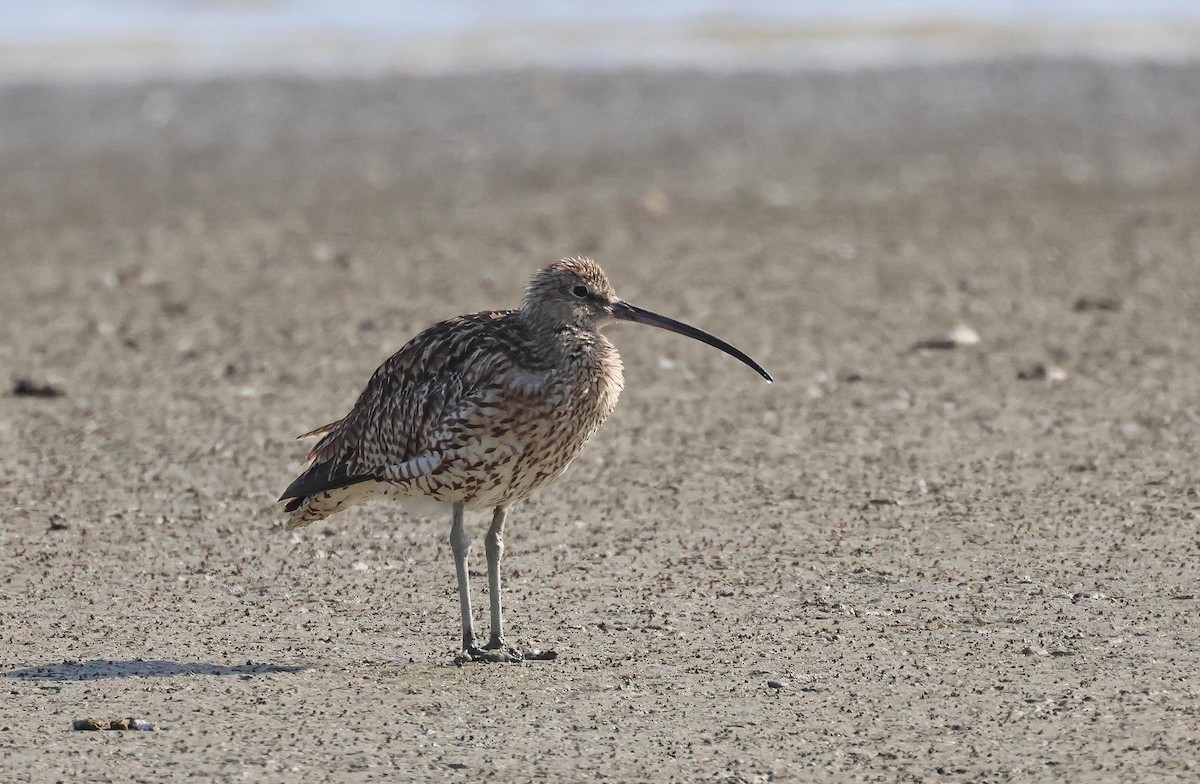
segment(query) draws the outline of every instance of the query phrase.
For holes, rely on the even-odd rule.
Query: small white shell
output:
[[[966,325],[960,323],[953,328],[947,335],[947,339],[956,347],[966,347],[976,345],[981,341],[979,334],[973,329]]]

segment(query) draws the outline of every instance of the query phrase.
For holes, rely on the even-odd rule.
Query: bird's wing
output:
[[[332,431],[342,420],[336,420],[336,421],[326,424],[296,437],[298,440],[325,435]]]
[[[378,368],[348,415],[333,426],[310,452],[311,466],[288,487],[281,499],[298,498],[368,480],[398,481],[427,473],[484,435],[486,429],[496,423],[507,392],[521,394],[528,383],[530,374],[549,373],[549,366],[532,358],[519,332],[501,323],[513,317],[510,311],[498,311],[460,317],[434,325],[413,339]]]

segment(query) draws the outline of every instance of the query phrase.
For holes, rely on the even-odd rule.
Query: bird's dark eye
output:
[[[583,298],[587,296],[589,292],[588,288],[583,285],[578,285],[572,288],[572,293],[576,298]]]

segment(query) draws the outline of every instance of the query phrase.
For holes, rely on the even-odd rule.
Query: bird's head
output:
[[[541,269],[533,275],[527,286],[522,310],[526,317],[542,325],[554,328],[572,326],[590,330],[598,329],[613,321],[613,304],[618,301],[614,290],[600,266],[590,258],[577,256],[560,260]]]
[[[627,321],[646,324],[687,336],[719,349],[748,365],[769,382],[773,379],[760,365],[743,352],[710,333],[626,302],[617,297],[615,291],[598,264],[590,258],[578,256],[556,261],[536,272],[528,283],[521,311],[527,321],[541,328],[557,329],[571,326],[587,330],[597,330],[616,321]]]

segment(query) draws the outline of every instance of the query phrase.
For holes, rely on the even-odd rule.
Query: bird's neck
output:
[[[575,326],[568,326],[560,329],[557,342],[564,356],[577,362],[593,371],[613,376],[618,379],[622,379],[622,366],[620,357],[614,345],[598,329],[588,329]]]
[[[557,320],[540,318],[523,309],[514,313],[521,321],[531,354],[537,354],[540,361],[548,366],[563,367],[574,361],[593,368],[620,373],[620,359],[614,346],[594,325],[565,324]]]

